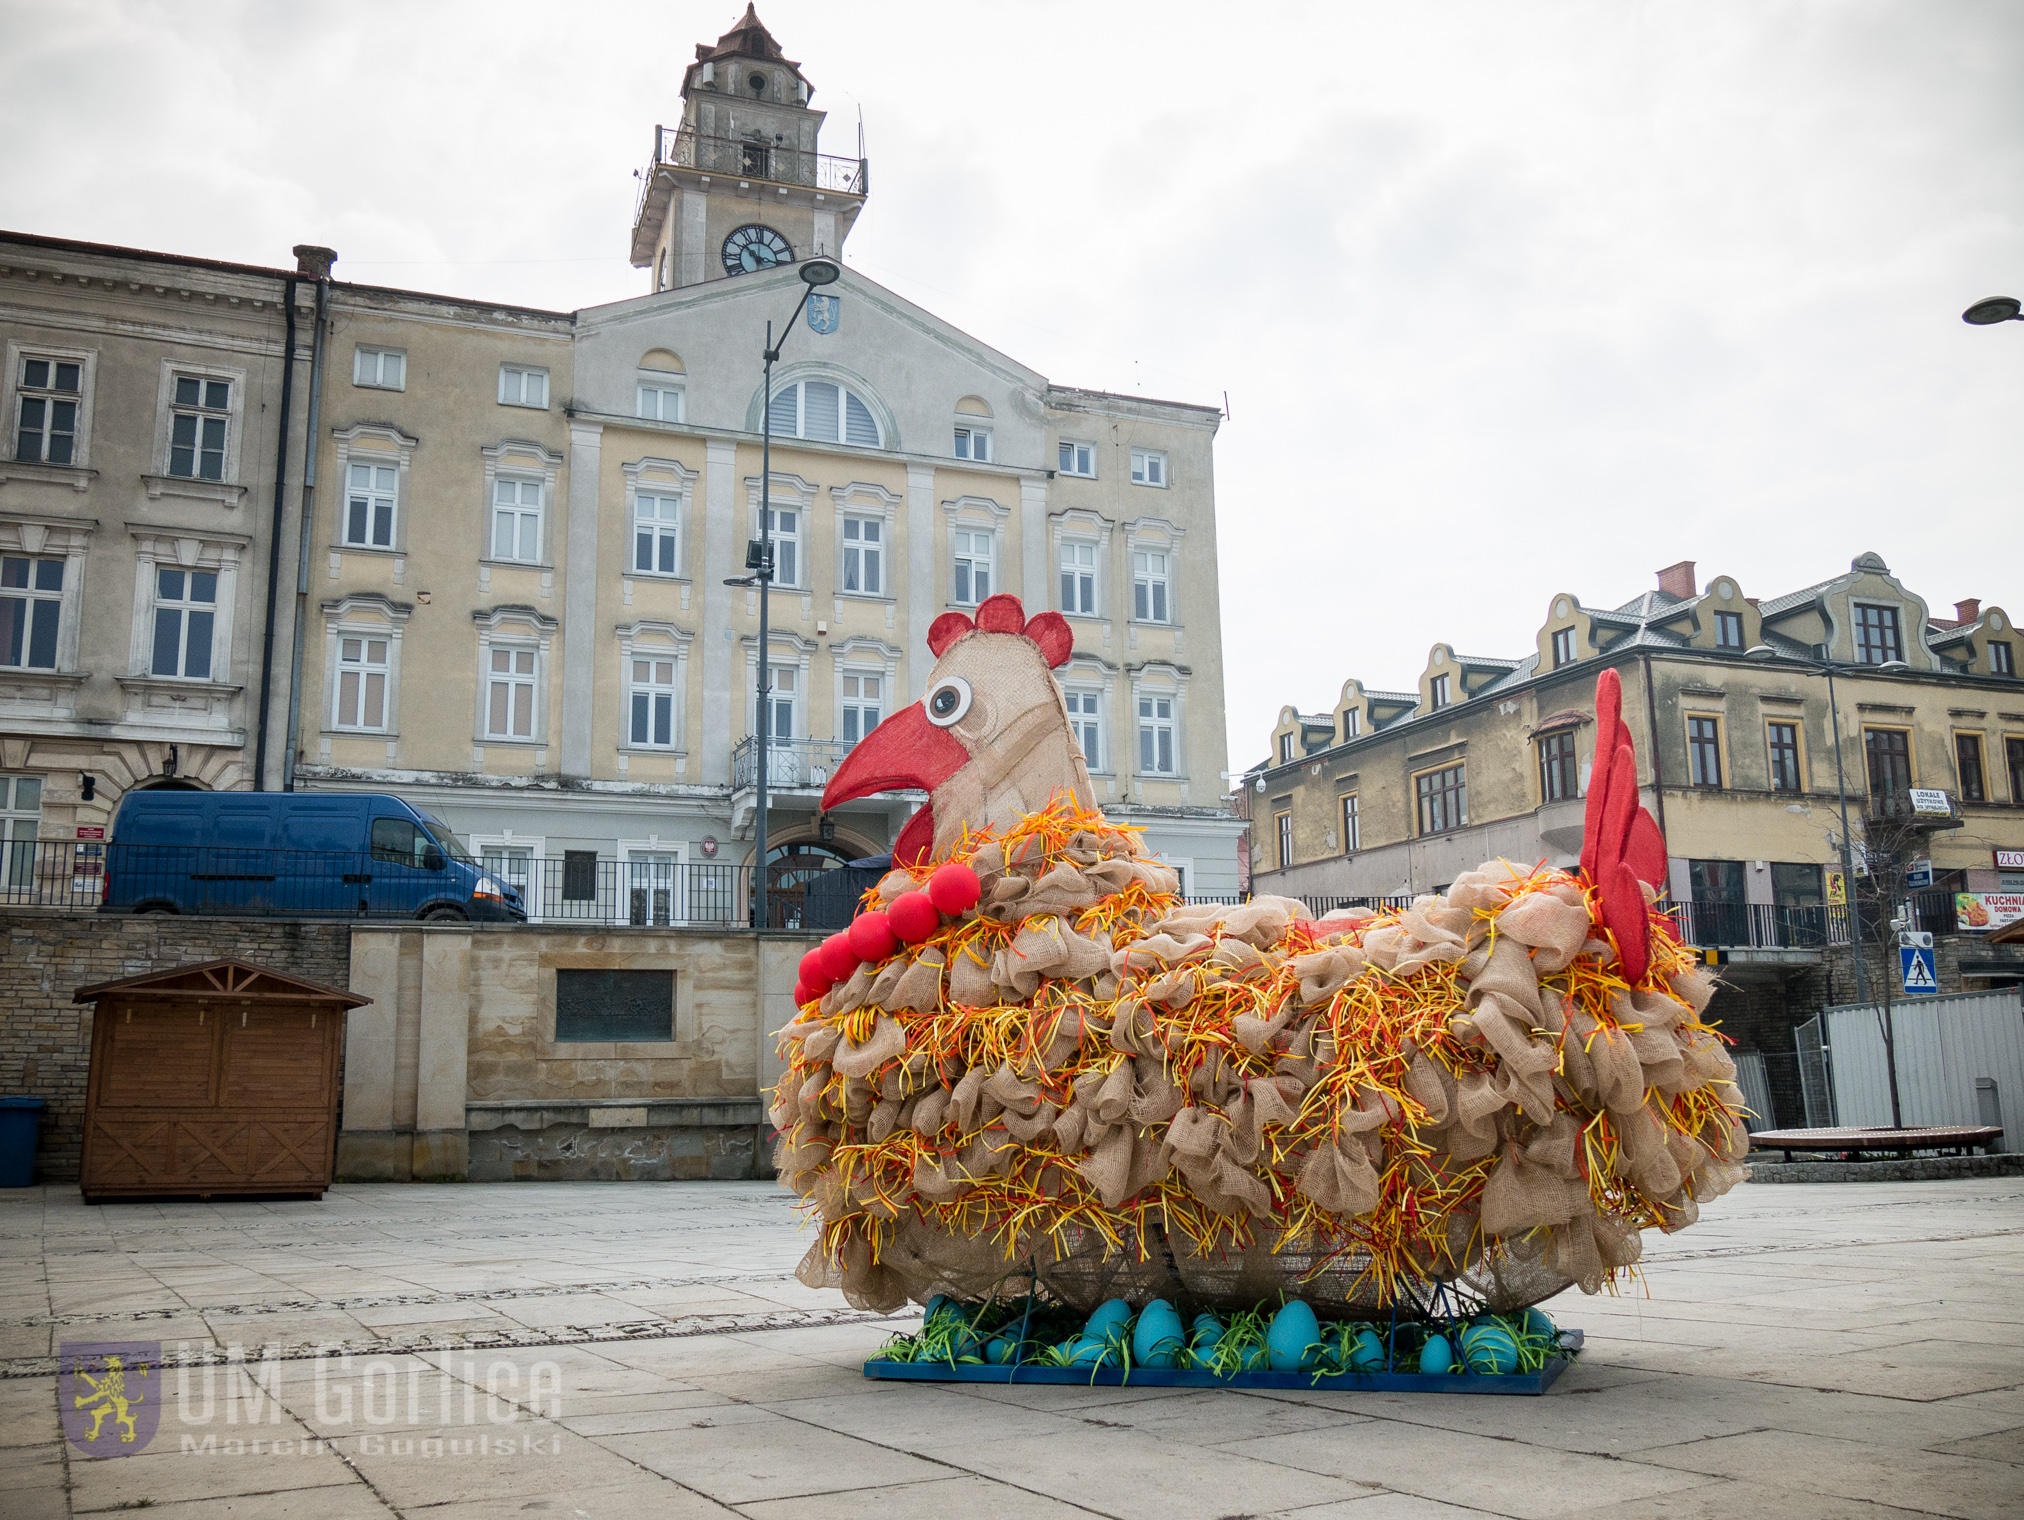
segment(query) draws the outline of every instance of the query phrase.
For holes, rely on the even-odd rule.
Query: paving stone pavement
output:
[[[1914,1515],[2024,1518],[2024,1178],[1738,1188],[1676,1239],[1649,1237],[1644,1291],[1552,1302],[1557,1320],[1587,1330],[1588,1350],[1545,1398],[867,1383],[860,1364],[905,1319],[862,1315],[791,1276],[808,1240],[779,1189],[750,1183],[344,1186],[319,1201],[83,1205],[71,1187],[0,1192],[0,1518],[18,1520],[129,1510],[188,1517],[556,1517],[949,1520],[1103,1515],[1126,1520],[1432,1520],[1452,1516],[1877,1520]],[[62,1440],[55,1358],[63,1342],[160,1341],[159,1430],[133,1457],[94,1459]]]

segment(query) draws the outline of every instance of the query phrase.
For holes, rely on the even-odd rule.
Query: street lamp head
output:
[[[809,287],[821,287],[835,282],[840,278],[841,268],[834,260],[818,257],[803,261],[799,267],[800,276]]]
[[[1992,325],[2007,321],[2020,319],[2020,312],[2024,312],[2024,306],[2017,298],[1998,296],[1984,299],[1973,304],[1962,313],[1962,320],[1971,325]]]
[[[1761,643],[1748,648],[1745,652],[1745,658],[1762,660],[1778,657],[1778,651],[1768,644]]]
[[[1907,662],[1900,659],[1894,659],[1879,663],[1875,668],[1880,671],[1896,672],[1912,670],[1912,668]]]

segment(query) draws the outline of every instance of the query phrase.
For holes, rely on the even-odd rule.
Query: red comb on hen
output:
[[[976,631],[1024,635],[1038,646],[1053,668],[1061,665],[1073,654],[1073,634],[1062,615],[1048,610],[1028,619],[1018,597],[1002,592],[983,601],[974,618],[961,612],[946,612],[935,618],[926,638],[931,650],[938,658],[963,635]]]
[[[1662,887],[1667,877],[1667,847],[1657,823],[1639,803],[1634,749],[1621,715],[1621,680],[1616,670],[1605,670],[1598,679],[1596,691],[1597,738],[1595,763],[1586,803],[1581,869],[1596,887],[1602,920],[1616,941],[1625,978],[1634,984],[1642,980],[1649,965],[1649,937],[1653,924],[1640,882]]]

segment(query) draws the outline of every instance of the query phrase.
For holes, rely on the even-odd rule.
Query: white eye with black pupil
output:
[[[941,727],[952,726],[968,712],[972,699],[972,689],[966,679],[952,676],[941,681],[929,692],[923,704],[930,722]]]

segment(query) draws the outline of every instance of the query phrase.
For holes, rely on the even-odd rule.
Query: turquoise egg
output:
[[[939,1314],[945,1310],[955,1308],[954,1301],[944,1294],[937,1293],[929,1300],[924,1311],[924,1322],[931,1321]]]
[[[1269,1354],[1265,1345],[1254,1345],[1243,1350],[1240,1356],[1239,1370],[1245,1372],[1263,1371],[1269,1368]]]
[[[1444,1375],[1454,1371],[1454,1361],[1452,1349],[1446,1336],[1438,1333],[1429,1336],[1421,1348],[1417,1370],[1424,1375]]]
[[[1312,1365],[1320,1353],[1321,1328],[1313,1309],[1302,1301],[1296,1300],[1287,1303],[1274,1315],[1268,1330],[1266,1343],[1270,1370],[1284,1372],[1297,1371]]]
[[[1132,1312],[1126,1300],[1119,1298],[1107,1301],[1091,1314],[1082,1333],[1085,1338],[1100,1341],[1128,1326],[1132,1318]]]
[[[1472,1322],[1462,1331],[1460,1339],[1463,1356],[1469,1370],[1478,1374],[1504,1375],[1516,1371],[1519,1355],[1518,1343],[1509,1328],[1494,1319],[1486,1317]]]
[[[1526,1309],[1519,1318],[1519,1326],[1523,1334],[1529,1338],[1542,1338],[1550,1344],[1557,1340],[1557,1328],[1551,1318],[1538,1308],[1532,1307]]]
[[[1133,1330],[1132,1343],[1133,1360],[1136,1365],[1157,1368],[1173,1368],[1186,1344],[1185,1330],[1178,1314],[1165,1300],[1155,1300],[1140,1312]]]
[[[1220,1343],[1224,1332],[1221,1323],[1212,1314],[1204,1313],[1197,1316],[1193,1323],[1190,1345],[1199,1350],[1208,1350]]]
[[[1000,1336],[991,1340],[985,1347],[984,1358],[987,1363],[994,1365],[1004,1365],[1012,1362],[1016,1351],[1016,1343],[1008,1337]]]
[[[1067,1358],[1067,1365],[1079,1368],[1113,1367],[1119,1365],[1118,1349],[1115,1345],[1082,1337],[1076,1340]]]
[[[1348,1363],[1350,1370],[1358,1372],[1375,1372],[1384,1370],[1386,1363],[1386,1352],[1382,1342],[1373,1330],[1366,1328],[1358,1331],[1351,1345]]]

